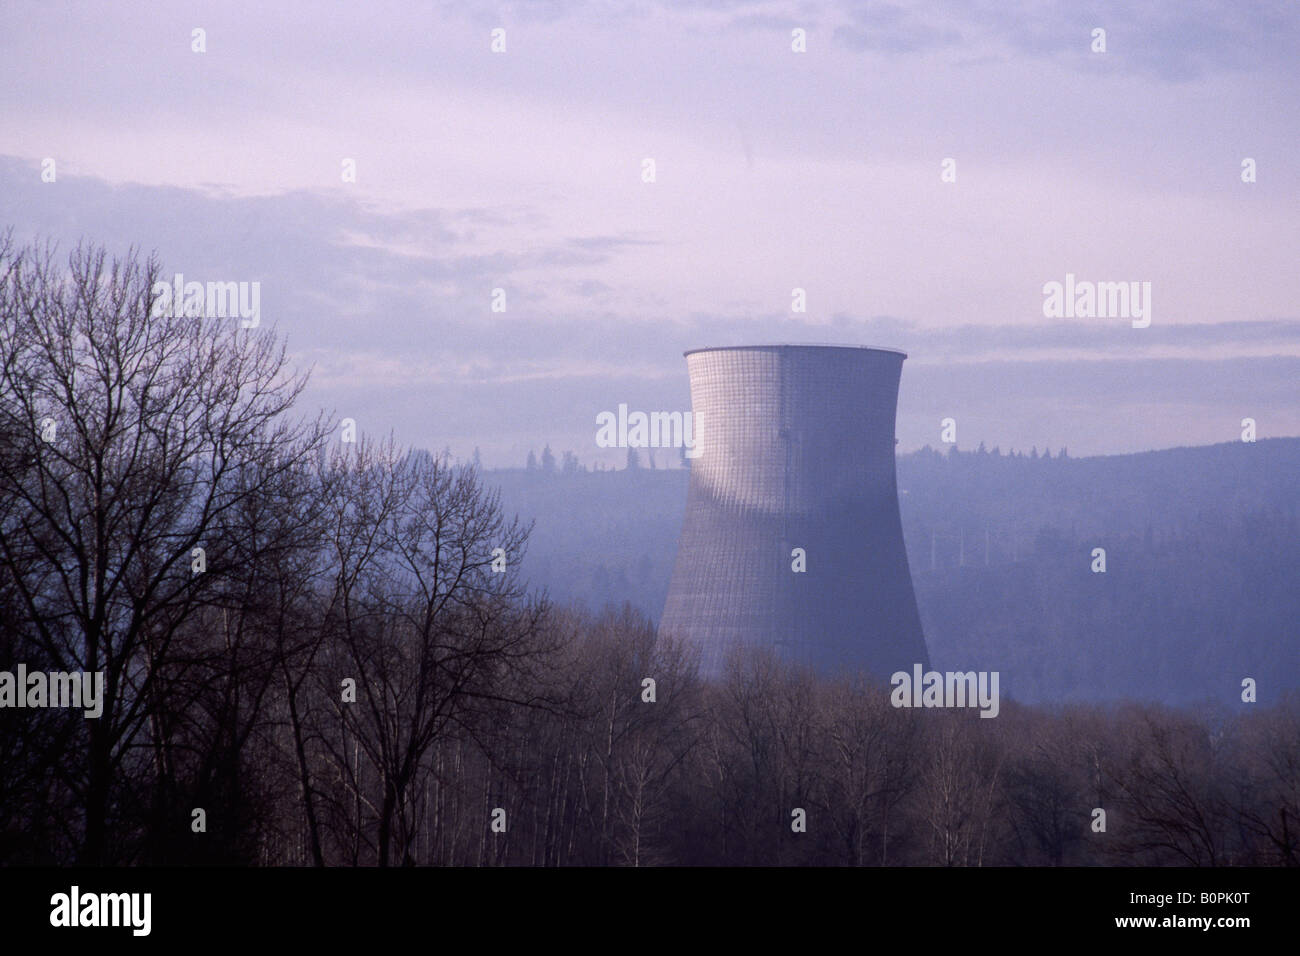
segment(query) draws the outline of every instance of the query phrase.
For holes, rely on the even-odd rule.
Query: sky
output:
[[[477,446],[487,466],[521,466],[530,449],[573,450],[582,462],[622,466],[625,451],[596,447],[596,416],[603,411],[689,409],[684,349],[779,342],[877,345],[906,350],[898,413],[900,451],[941,443],[941,420],[954,418],[958,447],[1068,448],[1075,457],[1239,440],[1242,418],[1255,418],[1259,438],[1300,435],[1300,222],[1300,6],[1292,2],[1014,3],[413,3],[56,3],[8,0],[0,10],[0,223],[20,237],[156,251],[168,276],[261,283],[261,333],[283,336],[295,367],[313,370],[305,402],[356,420],[360,431],[468,457]],[[1151,283],[1150,326],[1136,329],[1127,317],[1047,317],[1045,283],[1077,281]]]

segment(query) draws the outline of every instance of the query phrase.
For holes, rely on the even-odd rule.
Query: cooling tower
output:
[[[879,678],[929,662],[902,538],[895,469],[895,415],[904,352],[864,347],[778,345],[698,349],[686,352],[699,455],[690,461],[688,502],[660,630],[701,644],[701,671],[707,676],[721,675],[732,647],[746,645],[773,648],[778,656],[828,674],[862,671]],[[801,549],[806,570],[798,571],[797,549]]]

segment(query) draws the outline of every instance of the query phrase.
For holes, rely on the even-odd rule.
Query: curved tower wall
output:
[[[782,657],[826,673],[864,671],[880,678],[928,660],[902,537],[895,473],[895,416],[903,353],[890,350],[823,346],[758,346],[695,350],[686,354],[700,455],[692,460],[687,507],[660,629],[700,643],[704,674],[721,675],[731,648],[741,645],[771,647]],[[806,572],[792,571],[794,548],[806,552]]]

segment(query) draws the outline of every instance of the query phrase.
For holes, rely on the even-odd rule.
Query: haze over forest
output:
[[[1029,702],[1131,698],[1180,703],[1237,697],[1243,676],[1253,676],[1271,693],[1300,684],[1300,590],[1300,439],[1287,438],[1091,458],[992,450],[923,450],[897,458],[904,535],[929,651],[937,669],[1000,670],[1004,694]],[[536,524],[524,563],[525,577],[559,601],[579,601],[594,610],[628,601],[655,620],[662,610],[686,499],[687,470],[662,468],[671,449],[659,450],[659,470],[649,470],[644,448],[638,470],[586,472],[559,456],[552,471],[519,469],[489,470],[485,483],[501,487],[505,508]],[[1090,570],[1093,547],[1106,548],[1107,571],[1098,575]]]

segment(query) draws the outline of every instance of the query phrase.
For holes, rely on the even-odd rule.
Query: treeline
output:
[[[1300,862],[1300,702],[1295,699],[1245,715],[1194,713],[1151,706],[1026,708],[1005,702],[997,719],[980,718],[976,711],[894,709],[887,685],[820,679],[760,655],[735,658],[726,677],[712,684],[697,680],[690,654],[659,638],[646,620],[626,607],[599,615],[563,614],[575,638],[569,669],[576,711],[570,715],[529,716],[497,731],[513,745],[493,754],[448,741],[439,759],[457,772],[433,785],[419,862],[466,865],[1071,865],[1295,865]],[[506,832],[490,833],[489,822],[497,807],[505,812]],[[646,677],[655,680],[653,703],[647,700]]]
[[[946,455],[928,448],[897,458],[900,499],[909,546],[916,567],[929,567],[930,531],[955,536],[962,533],[975,554],[968,554],[968,563],[982,563],[984,534],[991,530],[995,546],[1013,536],[1032,548],[1040,533],[1083,537],[1101,534],[1168,534],[1192,532],[1208,519],[1234,518],[1281,509],[1296,515],[1300,502],[1294,491],[1300,481],[1300,438],[1263,438],[1254,442],[1232,441],[1210,446],[1168,449],[1137,454],[1090,457],[1027,458],[948,449]]]
[[[70,706],[0,706],[0,864],[480,865],[1166,863],[1274,865],[1295,863],[1300,720],[1294,701],[1222,716],[1146,709],[1035,711],[1005,702],[993,721],[971,712],[894,710],[886,687],[821,680],[761,658],[737,658],[725,680],[702,683],[692,651],[656,634],[650,620],[629,608],[597,614],[555,606],[526,587],[520,570],[530,534],[470,467],[351,434],[326,415],[302,417],[294,410],[301,388],[273,334],[227,321],[149,315],[158,264],[80,246],[63,267],[49,248],[19,247],[0,236],[0,672],[93,672],[105,677],[98,718]],[[1106,811],[1106,832],[1093,832],[1095,809]]]

